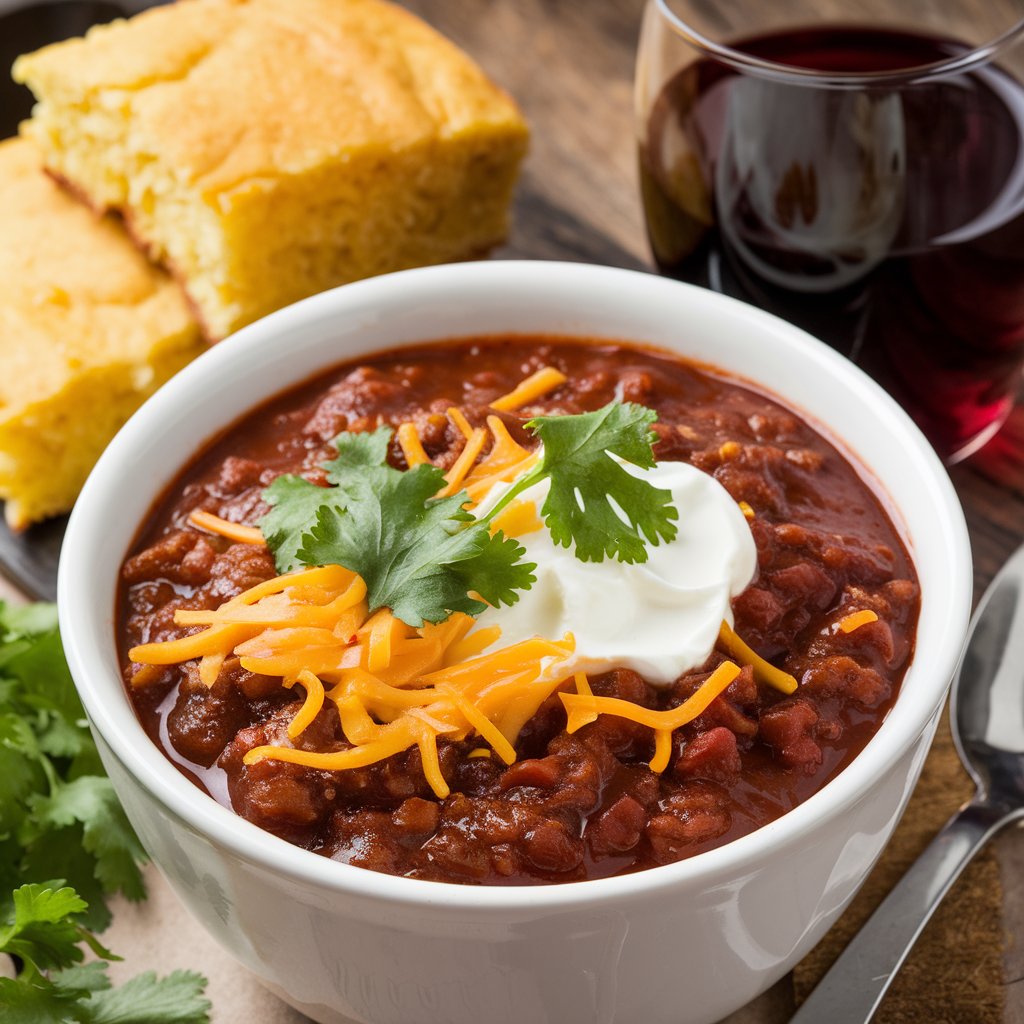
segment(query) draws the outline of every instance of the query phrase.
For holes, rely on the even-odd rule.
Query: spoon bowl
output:
[[[968,642],[952,692],[951,721],[953,736],[960,758],[979,789],[975,799],[1006,808],[1007,813],[1024,813],[1024,546],[1011,557],[984,596],[974,616]]]

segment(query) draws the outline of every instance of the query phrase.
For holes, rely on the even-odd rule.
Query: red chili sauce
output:
[[[146,731],[185,775],[239,815],[293,843],[343,862],[393,874],[462,883],[525,884],[598,878],[665,864],[720,846],[777,818],[826,784],[862,750],[890,709],[913,651],[920,596],[914,567],[882,503],[847,460],[801,418],[764,394],[664,353],[627,345],[517,336],[447,342],[389,352],[345,364],[275,399],[235,424],[192,461],[155,506],[123,567],[117,630],[126,685]],[[424,780],[417,748],[364,768],[328,772],[266,759],[246,767],[242,756],[255,745],[290,743],[284,731],[303,701],[276,678],[252,675],[229,658],[212,689],[200,682],[195,663],[163,669],[135,688],[127,648],[189,633],[173,623],[176,609],[210,609],[277,573],[266,549],[213,536],[190,526],[186,517],[197,508],[252,526],[267,511],[260,493],[279,473],[292,472],[323,483],[320,464],[334,454],[329,441],[339,433],[413,421],[433,463],[449,468],[465,442],[444,411],[457,404],[475,426],[483,424],[493,401],[542,366],[557,366],[569,382],[525,408],[501,415],[518,441],[533,444],[521,423],[534,415],[584,412],[621,398],[658,411],[656,458],[686,461],[714,476],[735,499],[750,504],[759,567],[751,585],[733,602],[736,632],[758,653],[795,676],[801,685],[791,698],[755,682],[749,667],[694,721],[675,732],[668,770],[657,776],[647,767],[654,745],[650,728],[605,715],[570,736],[557,694],[545,704],[519,737],[515,764],[467,755],[480,741],[439,742],[440,763],[452,795],[439,802]],[[618,670],[591,679],[592,691],[664,710],[681,704],[725,656],[717,652],[666,689],[651,687],[634,671]],[[347,748],[334,706],[329,701],[294,745],[323,751]],[[864,609],[876,611],[879,620],[844,634],[836,625],[847,613]],[[407,468],[395,443],[389,456],[396,468]]]

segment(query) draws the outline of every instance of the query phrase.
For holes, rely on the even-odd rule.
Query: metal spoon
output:
[[[951,722],[953,737],[962,762],[978,787],[973,797],[951,819],[868,920],[792,1019],[790,1024],[865,1024],[872,1018],[892,980],[936,908],[971,859],[992,836],[1010,822],[1024,818],[1024,546],[1010,558],[985,593],[972,619],[967,645],[951,694]]]

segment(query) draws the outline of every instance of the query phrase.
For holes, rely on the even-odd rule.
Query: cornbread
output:
[[[202,349],[200,333],[177,286],[167,275],[146,263],[115,220],[101,220],[66,194],[41,171],[41,158],[32,143],[16,139],[0,143],[0,189],[4,211],[0,221],[0,450],[0,492],[8,524],[15,529],[70,508],[94,462],[120,426],[151,392]]]
[[[527,127],[513,102],[462,52],[408,12],[380,0],[181,0],[18,59],[13,76],[31,87],[40,102],[22,130],[42,147],[47,166],[99,209],[120,209],[137,239],[180,278],[210,337],[216,339],[283,305],[341,283],[387,271],[478,256],[503,239],[517,169],[527,145]]]

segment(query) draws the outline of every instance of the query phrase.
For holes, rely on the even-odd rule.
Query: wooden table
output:
[[[411,0],[407,4],[469,51],[520,101],[533,127],[533,147],[519,192],[512,238],[498,257],[577,260],[650,270],[635,177],[631,90],[634,55],[643,2],[639,0]],[[104,938],[113,949],[130,954],[130,963],[114,968],[123,977],[149,966],[165,971],[175,966],[197,966],[209,973],[218,1024],[258,1021],[262,1024],[283,1024],[303,1019],[263,993],[252,979],[228,961],[185,916],[170,893],[151,870],[152,898],[140,908],[120,907],[113,927]],[[974,547],[976,597],[1009,554],[1024,540],[1024,410],[1019,409],[1005,431],[984,452],[951,473],[966,512]],[[1024,833],[1019,831],[998,840],[1007,907],[1005,926],[1016,939],[1006,956],[1007,1022],[1024,1023]],[[785,982],[743,1018],[764,1023],[786,1019],[791,1001]]]

